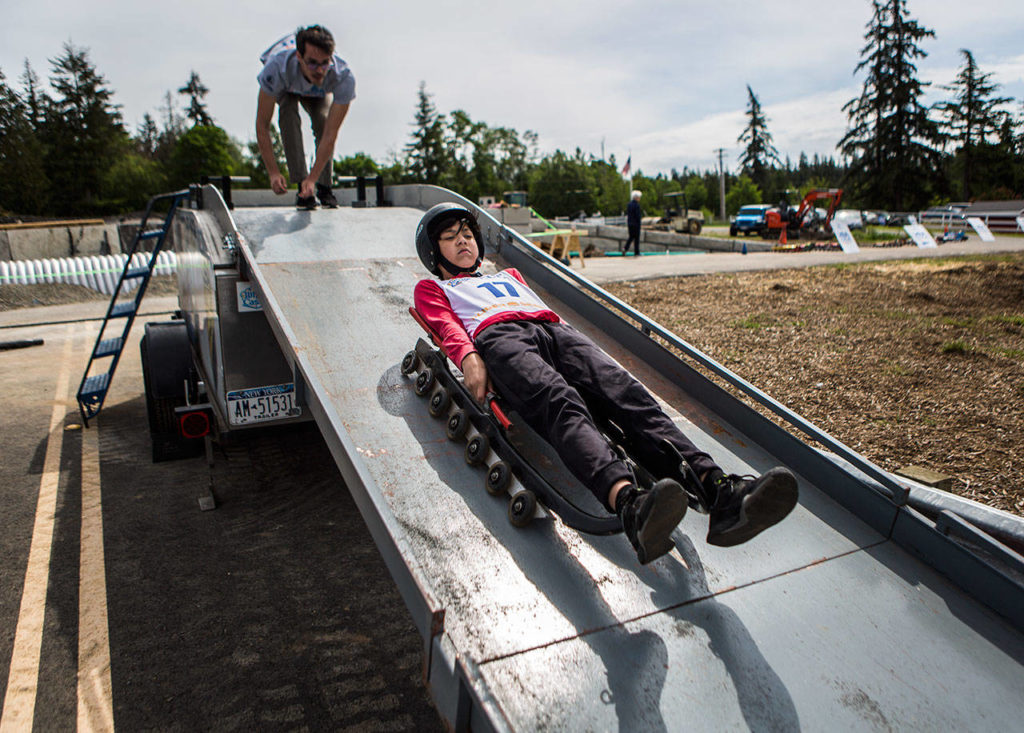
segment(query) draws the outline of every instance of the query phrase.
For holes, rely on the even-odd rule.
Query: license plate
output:
[[[295,404],[294,383],[232,391],[227,394],[228,417],[231,425],[245,425],[301,416],[301,408]]]

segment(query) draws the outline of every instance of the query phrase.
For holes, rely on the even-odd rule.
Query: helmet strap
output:
[[[478,255],[476,262],[470,267],[463,267],[456,265],[443,256],[438,249],[437,255],[437,259],[439,266],[444,268],[448,272],[454,275],[466,273],[472,273],[478,269],[482,261],[482,257]]]

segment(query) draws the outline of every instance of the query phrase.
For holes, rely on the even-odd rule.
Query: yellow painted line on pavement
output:
[[[37,503],[37,507],[11,661],[0,726],[0,733],[32,731],[38,681],[40,658],[57,498],[60,476],[60,461],[63,443],[63,422],[68,409],[70,364],[73,327],[69,324],[59,368]]]
[[[98,419],[93,422],[93,429],[83,431],[82,450],[82,510],[80,552],[77,702],[77,731],[114,731],[105,568],[98,435],[100,423]]]

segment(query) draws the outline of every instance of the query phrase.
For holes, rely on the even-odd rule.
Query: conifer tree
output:
[[[438,114],[424,83],[421,81],[418,92],[418,102],[413,127],[412,139],[405,147],[406,160],[405,167],[415,180],[436,185],[440,180],[447,167],[445,139],[444,131],[445,125],[445,115]]]
[[[747,115],[748,119],[747,126],[736,141],[745,144],[745,148],[738,161],[743,172],[764,192],[766,188],[769,164],[774,163],[781,166],[779,155],[772,142],[772,137],[767,127],[767,119],[762,110],[760,102],[749,85],[747,85],[748,99]]]
[[[203,100],[210,90],[201,82],[198,74],[193,70],[186,85],[178,89],[178,94],[188,95],[190,102],[185,114],[187,118],[192,120],[193,126],[200,125],[214,125],[214,120],[209,114]]]
[[[64,53],[51,61],[52,72],[50,83],[56,95],[47,100],[41,132],[46,151],[46,170],[51,183],[50,193],[53,207],[58,215],[69,215],[90,212],[102,195],[102,176],[126,146],[127,140],[118,106],[112,102],[113,93],[91,62],[86,49],[75,48],[70,42],[64,45]]]
[[[837,147],[849,160],[848,179],[853,186],[855,196],[864,206],[904,210],[924,205],[929,197],[929,184],[939,170],[941,135],[937,124],[919,100],[926,85],[917,78],[916,60],[927,55],[920,47],[920,41],[935,36],[933,32],[909,17],[906,0],[872,0],[872,17],[867,26],[866,39],[855,73],[866,71],[862,94],[842,107],[849,117],[849,128]]]
[[[973,163],[978,147],[986,143],[989,138],[998,135],[1008,115],[999,108],[1012,100],[1007,97],[992,96],[1000,86],[991,81],[991,73],[981,73],[971,52],[961,48],[964,63],[953,84],[940,87],[955,94],[953,100],[938,103],[934,107],[945,117],[943,126],[948,132],[948,138],[959,145],[957,153],[962,160],[961,194],[964,200],[970,200],[972,191]]]

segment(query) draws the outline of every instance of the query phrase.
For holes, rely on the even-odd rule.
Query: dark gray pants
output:
[[[497,391],[537,433],[553,446],[569,469],[608,509],[609,489],[620,479],[630,478],[630,472],[598,430],[590,409],[598,410],[625,433],[632,456],[658,478],[682,478],[677,460],[660,448],[663,440],[669,440],[700,477],[717,466],[709,455],[697,449],[664,412],[646,388],[580,332],[565,324],[528,321],[513,321],[490,325],[474,339]]]
[[[316,147],[318,147],[324,131],[333,96],[317,97],[304,97],[287,93],[278,101],[279,107],[278,122],[291,183],[299,183],[305,179],[309,171],[303,144],[301,119],[298,108],[300,103],[310,117]],[[317,182],[330,188],[332,177],[332,164],[330,161],[319,177]]]

